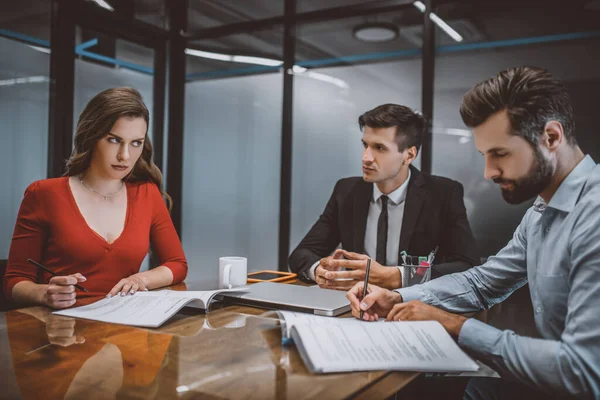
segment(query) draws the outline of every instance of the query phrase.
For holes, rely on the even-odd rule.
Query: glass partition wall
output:
[[[187,81],[185,89],[185,119],[183,165],[182,241],[189,265],[188,280],[216,282],[218,274],[218,258],[222,256],[242,256],[248,258],[248,270],[278,269],[277,262],[280,185],[282,93],[283,75],[279,65],[282,59],[282,31],[278,28],[249,34],[232,35],[209,40],[200,40],[187,45]]]
[[[7,259],[11,240],[18,210],[25,190],[31,182],[46,178],[48,135],[48,108],[50,73],[49,37],[50,5],[45,1],[31,1],[29,10],[14,10],[6,1],[0,7],[0,13],[3,17],[0,21],[0,105],[0,168],[0,183],[3,193],[0,197],[0,224],[3,228],[0,234],[0,259]],[[39,24],[35,27],[26,23],[27,18],[34,14]]]

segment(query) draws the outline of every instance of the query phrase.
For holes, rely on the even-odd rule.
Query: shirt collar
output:
[[[409,181],[411,177],[411,173],[410,169],[409,169],[407,178],[403,184],[398,188],[392,192],[387,195],[390,201],[396,205],[400,204],[406,199],[406,195]],[[377,202],[383,194],[378,188],[376,184],[373,184],[373,202]]]
[[[588,178],[590,173],[596,166],[596,164],[590,155],[586,155],[569,174],[560,185],[548,204],[539,196],[534,203],[534,208],[539,211],[543,211],[547,207],[549,207],[566,212],[571,212],[575,206],[582,190]]]

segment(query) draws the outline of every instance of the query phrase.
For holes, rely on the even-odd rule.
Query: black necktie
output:
[[[386,252],[388,229],[388,211],[387,207],[388,197],[384,195],[380,197],[382,206],[380,215],[378,220],[377,231],[376,257],[376,261],[381,265],[386,265]]]

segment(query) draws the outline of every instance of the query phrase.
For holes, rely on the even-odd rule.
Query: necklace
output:
[[[104,200],[107,200],[115,195],[120,192],[124,185],[123,180],[120,187],[117,191],[105,195],[93,189],[85,184],[80,175],[79,179],[80,183],[87,189],[92,192],[104,198]]]

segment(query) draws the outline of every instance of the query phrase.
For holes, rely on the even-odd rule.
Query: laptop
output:
[[[346,297],[346,292],[342,291],[327,289],[322,289],[317,286],[303,286],[270,282],[262,282],[247,286],[243,292],[234,292],[222,293],[219,297],[225,302],[229,304],[245,305],[263,308],[287,310],[300,312],[304,312],[324,316],[336,316],[344,313],[350,311],[350,304]]]

